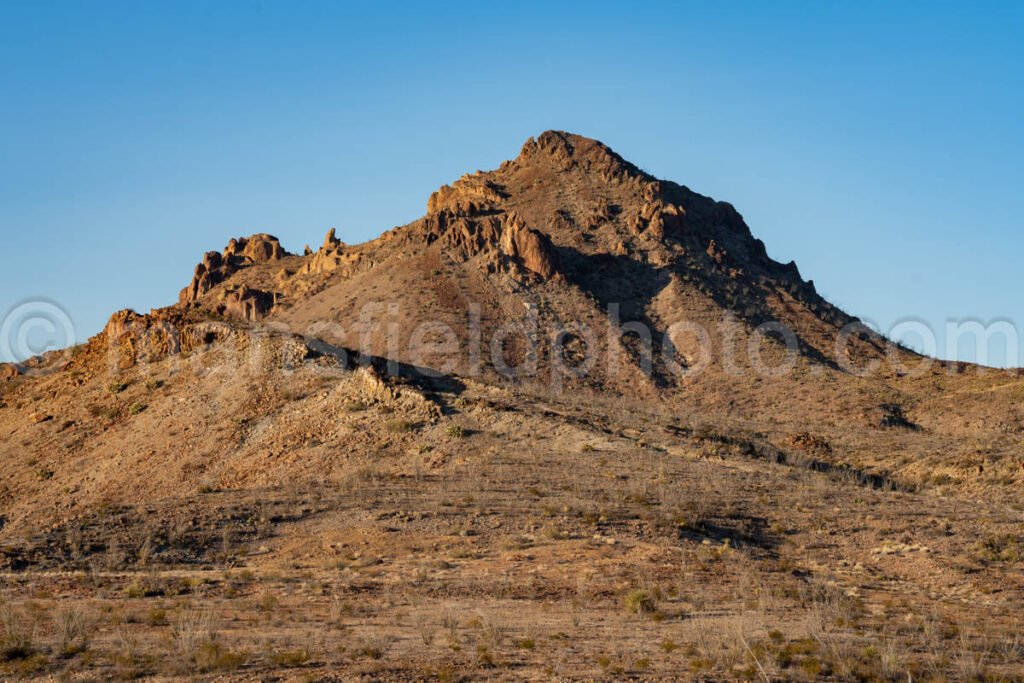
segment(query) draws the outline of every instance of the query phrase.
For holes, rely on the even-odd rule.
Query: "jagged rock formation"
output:
[[[360,260],[360,252],[347,250],[345,243],[336,237],[335,228],[331,228],[328,232],[321,247],[314,253],[307,253],[308,260],[298,272],[302,275],[318,275],[332,272],[336,270],[352,266]]]
[[[288,255],[275,236],[260,233],[247,237],[231,239],[222,254],[211,250],[205,254],[202,261],[196,266],[192,282],[179,293],[179,303],[186,304],[197,301],[214,287],[227,279],[240,270],[255,264],[279,261]]]
[[[554,277],[557,273],[558,255],[549,238],[537,230],[528,227],[520,215],[513,211],[506,214],[461,216],[447,208],[443,208],[429,215],[424,221],[425,237],[427,245],[439,240],[447,257],[462,261],[479,256],[487,271],[493,273],[501,270],[514,272],[520,268],[544,278]],[[454,195],[451,199],[454,204],[461,204],[464,199]],[[473,201],[465,198],[466,205],[471,205]]]
[[[211,250],[205,254],[202,261],[196,266],[192,282],[179,293],[179,304],[185,306],[196,304],[217,285],[223,283],[240,270],[259,264],[279,262],[289,255],[281,246],[278,239],[271,235],[261,233],[246,237],[231,239],[222,254]],[[220,314],[238,317],[249,321],[258,319],[268,314],[276,302],[274,293],[255,289],[244,285],[239,288],[223,292],[215,308]]]

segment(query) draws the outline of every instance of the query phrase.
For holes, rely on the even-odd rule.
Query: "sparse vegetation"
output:
[[[410,421],[402,419],[388,419],[383,424],[384,431],[395,433],[401,433],[412,432],[415,428],[415,424]]]
[[[58,609],[53,618],[53,623],[58,652],[65,657],[69,657],[85,651],[88,647],[92,636],[93,626],[91,617],[87,615],[78,607],[73,605]]]
[[[634,589],[626,594],[624,600],[624,604],[627,611],[636,614],[654,614],[657,610],[657,604],[655,599],[651,592],[645,589]]]

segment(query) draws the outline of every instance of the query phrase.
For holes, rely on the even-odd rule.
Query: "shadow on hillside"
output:
[[[761,517],[741,516],[729,517],[728,522],[706,521],[694,526],[681,527],[679,531],[679,539],[701,542],[707,540],[717,544],[728,544],[735,547],[750,546],[763,550],[770,550],[778,546],[780,540],[768,532],[767,520]]]
[[[912,491],[913,487],[895,480],[883,474],[870,473],[844,464],[839,465],[797,452],[786,452],[767,442],[721,433],[706,429],[701,429],[691,435],[698,441],[719,444],[730,447],[737,455],[753,460],[761,460],[792,467],[797,467],[821,473],[844,480],[856,485],[880,490],[899,491]]]
[[[455,376],[445,374],[435,369],[411,364],[379,356],[365,355],[353,350],[331,344],[321,339],[313,339],[306,342],[314,354],[321,357],[332,357],[344,368],[351,371],[361,367],[370,367],[379,375],[401,384],[407,384],[425,392],[453,394],[461,394],[466,388],[465,384]]]
[[[629,256],[605,253],[585,254],[572,247],[557,247],[568,280],[594,297],[606,312],[613,305],[618,305],[621,323],[638,322],[651,329],[653,349],[643,349],[645,353],[653,350],[654,366],[659,383],[669,383],[674,379],[660,360],[667,338],[664,330],[660,330],[647,315],[647,309],[660,292],[669,284],[672,271],[668,268],[645,263]],[[687,269],[685,273],[676,271],[723,310],[728,310],[752,329],[766,323],[779,322],[768,304],[764,285],[750,280],[740,283],[708,269]],[[840,370],[838,364],[827,355],[808,343],[788,325],[795,336],[800,354],[834,370]],[[783,343],[781,337],[768,333],[768,337],[779,343]]]

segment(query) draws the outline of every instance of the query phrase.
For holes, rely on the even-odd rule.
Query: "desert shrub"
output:
[[[960,679],[964,681],[978,681],[985,680],[986,668],[986,653],[975,649],[972,645],[966,632],[960,632],[959,646],[953,655],[953,663]]]
[[[116,382],[108,385],[107,388],[108,392],[112,394],[118,394],[123,392],[128,388],[128,384],[121,382]]]
[[[1015,563],[1024,559],[1024,542],[1021,537],[1012,534],[990,535],[975,546],[975,555],[980,559],[990,562],[998,562]]]
[[[492,647],[497,648],[502,645],[507,635],[508,631],[507,627],[492,617],[481,617],[479,621],[483,640]]]
[[[435,628],[429,617],[425,614],[418,614],[414,621],[417,630],[424,645],[429,647],[434,641]]]
[[[31,621],[8,605],[0,603],[0,661],[7,662],[30,659],[35,652],[34,635]]]
[[[277,608],[279,601],[277,597],[271,593],[264,593],[260,598],[257,605],[259,610],[268,613],[273,611]]]
[[[353,400],[345,404],[345,410],[349,412],[359,412],[364,411],[369,407],[365,402],[358,400]]]
[[[92,404],[87,409],[90,416],[94,418],[103,418],[109,420],[114,420],[117,416],[117,409],[96,404]]]
[[[151,379],[146,381],[145,386],[148,391],[154,391],[164,386],[164,381],[156,379]]]
[[[415,426],[412,422],[400,419],[391,419],[383,422],[383,427],[386,431],[394,433],[402,433],[414,431]]]
[[[200,648],[204,643],[213,642],[216,637],[216,629],[214,616],[210,610],[190,607],[185,607],[176,614],[171,622],[171,641],[178,654],[187,659],[194,662]]]
[[[379,660],[383,658],[384,654],[384,648],[378,643],[372,642],[360,645],[354,649],[352,654],[354,659],[360,657],[373,660]]]
[[[446,433],[449,437],[454,438],[464,438],[467,434],[466,430],[462,426],[458,425],[449,425],[446,429]]]
[[[79,608],[72,606],[68,606],[57,611],[54,615],[53,620],[57,649],[63,657],[71,656],[83,652],[87,649],[90,642],[93,630],[93,623],[87,614]]]
[[[245,665],[249,658],[249,653],[245,650],[234,651],[215,641],[208,641],[200,644],[195,654],[194,660],[197,668],[203,672],[222,671],[234,671]]]
[[[159,608],[152,608],[147,613],[144,622],[151,626],[165,626],[169,624],[166,610]]]
[[[311,656],[308,648],[299,648],[279,651],[275,652],[270,655],[270,659],[273,664],[280,667],[297,667],[302,666],[310,660]]]
[[[457,638],[457,634],[460,622],[458,615],[453,610],[449,609],[442,614],[441,621],[441,625],[448,633],[450,641],[455,642]]]
[[[136,577],[127,585],[123,589],[125,597],[133,599],[152,597],[163,595],[164,591],[160,585],[153,582],[149,582]]]
[[[656,601],[651,592],[645,589],[635,589],[627,593],[624,599],[624,605],[627,611],[636,614],[649,614],[654,613],[657,609]]]
[[[497,667],[497,661],[493,654],[487,646],[481,644],[476,647],[477,653],[477,664],[484,668],[493,668]]]
[[[141,413],[146,410],[147,406],[145,403],[135,402],[130,404],[127,410],[130,415],[136,415]]]

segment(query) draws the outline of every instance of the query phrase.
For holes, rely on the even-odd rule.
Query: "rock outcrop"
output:
[[[517,260],[527,270],[544,278],[554,277],[558,270],[558,256],[549,238],[536,230],[529,228],[518,214],[512,212],[508,216],[504,224],[500,242],[501,250],[505,255]]]
[[[547,278],[555,276],[558,270],[558,256],[553,244],[547,236],[535,229],[529,227],[521,216],[515,212],[487,214],[478,216],[461,216],[448,209],[442,209],[426,218],[423,225],[427,244],[439,242],[444,252],[456,261],[464,261],[479,257],[482,266],[492,272],[499,270],[512,271],[522,270]]]
[[[21,374],[17,365],[10,363],[2,363],[0,366],[0,382],[7,382],[13,380]]]
[[[446,211],[460,216],[477,215],[496,209],[507,195],[501,186],[478,173],[465,175],[451,185],[445,185],[429,197],[427,205],[428,215]]]
[[[223,282],[237,271],[255,264],[278,261],[289,255],[281,246],[278,239],[271,235],[262,233],[243,238],[231,239],[222,254],[211,250],[205,254],[202,261],[196,266],[193,278],[189,285],[179,293],[179,303],[186,305],[197,301],[217,285]]]
[[[218,305],[217,310],[223,315],[230,317],[238,318],[248,321],[255,321],[261,319],[271,312],[276,302],[276,294],[243,285],[237,289],[227,292],[223,301]]]
[[[304,275],[313,275],[327,273],[355,265],[361,258],[361,254],[349,250],[344,242],[337,238],[335,228],[332,227],[326,235],[323,243],[316,253],[307,254],[307,261],[297,273]]]

